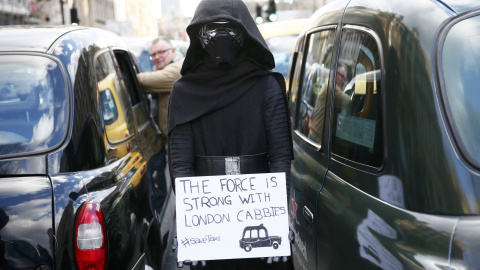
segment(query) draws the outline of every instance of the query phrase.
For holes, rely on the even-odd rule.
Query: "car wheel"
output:
[[[278,249],[279,245],[276,241],[274,244],[273,242],[273,247],[274,249]]]
[[[249,244],[245,246],[244,249],[246,252],[250,252],[252,250],[252,246]]]

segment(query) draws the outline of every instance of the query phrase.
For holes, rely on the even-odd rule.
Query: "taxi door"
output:
[[[292,256],[294,267],[298,269],[316,269],[318,263],[324,254],[319,251],[324,250],[317,242],[319,232],[324,232],[319,227],[321,223],[316,222],[320,217],[317,213],[317,199],[324,184],[324,177],[328,170],[328,135],[326,127],[329,123],[330,93],[332,89],[332,78],[334,74],[337,43],[344,7],[348,1],[337,1],[326,6],[322,12],[331,14],[328,16],[323,16],[321,20],[316,20],[318,13],[311,19],[305,35],[300,36],[296,43],[293,59],[297,60],[291,64],[288,81],[290,85],[291,96],[290,104],[293,127],[293,137],[294,158],[291,169],[290,186],[289,219],[290,227],[294,234],[294,242],[292,246]]]

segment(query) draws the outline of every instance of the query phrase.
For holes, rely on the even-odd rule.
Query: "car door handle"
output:
[[[304,216],[310,224],[313,224],[314,218],[314,216],[312,212],[305,206],[303,208],[303,214]]]

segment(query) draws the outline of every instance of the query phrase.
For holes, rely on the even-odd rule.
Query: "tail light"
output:
[[[107,256],[107,247],[105,223],[103,213],[98,203],[93,201],[87,201],[81,208],[76,221],[75,230],[75,254],[78,270],[101,270],[105,269]]]

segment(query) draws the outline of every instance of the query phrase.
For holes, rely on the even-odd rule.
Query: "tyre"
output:
[[[252,246],[249,244],[245,246],[244,249],[246,252],[250,252],[252,250]]]
[[[279,245],[277,242],[274,242],[272,246],[273,246],[274,249],[278,249]]]

